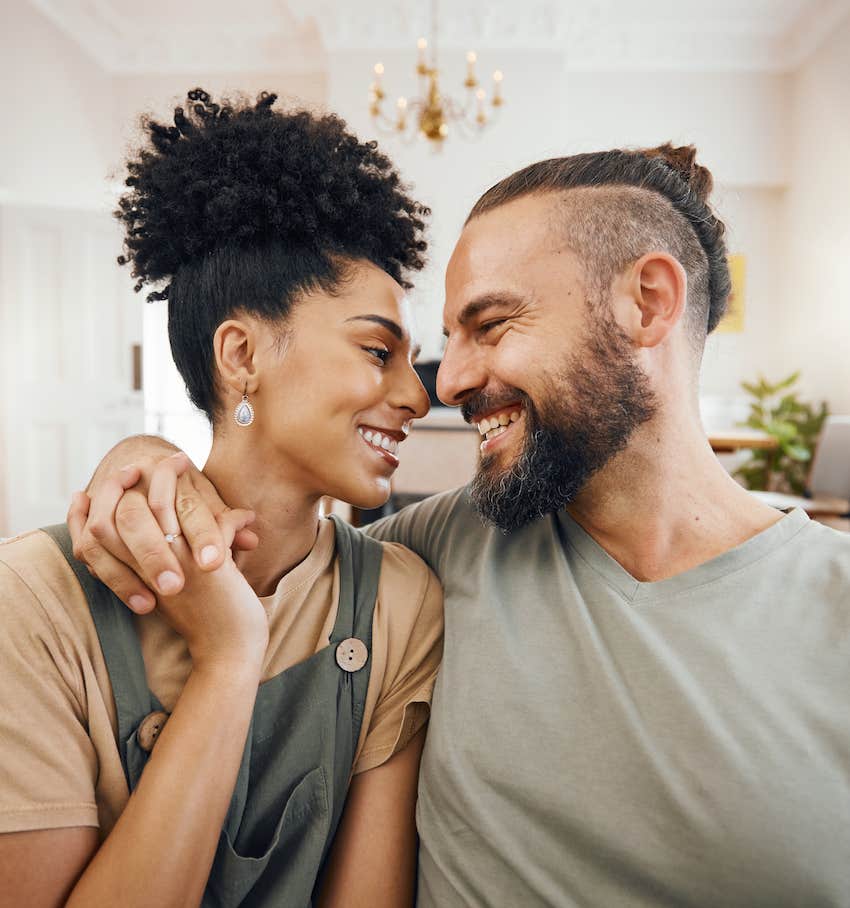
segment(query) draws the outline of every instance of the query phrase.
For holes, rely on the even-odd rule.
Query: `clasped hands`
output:
[[[252,511],[227,507],[212,485],[184,454],[168,446],[159,459],[148,454],[134,458],[134,464],[118,469],[108,457],[97,470],[87,492],[75,492],[66,518],[76,556],[136,614],[146,614],[158,605],[168,623],[186,639],[194,662],[220,658],[224,648],[228,655],[245,648],[264,653],[269,631],[261,603],[235,564],[231,552],[255,550],[260,540],[248,527],[255,519]],[[177,535],[169,544],[166,534]]]

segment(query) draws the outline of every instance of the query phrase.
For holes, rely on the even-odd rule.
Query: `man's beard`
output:
[[[615,323],[609,318],[595,330],[582,349],[573,354],[564,371],[549,384],[554,390],[534,403],[525,393],[512,388],[499,395],[479,394],[463,403],[462,411],[466,419],[475,422],[475,416],[520,398],[526,427],[522,452],[507,469],[498,469],[498,455],[484,455],[470,487],[471,498],[482,519],[506,532],[518,529],[542,515],[558,511],[574,499],[592,476],[625,448],[633,432],[656,413],[656,401],[647,377],[635,360],[629,339]]]

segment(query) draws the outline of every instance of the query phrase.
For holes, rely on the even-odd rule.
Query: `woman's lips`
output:
[[[368,427],[360,426],[357,431],[366,446],[373,452],[394,468],[400,464],[397,455],[399,442],[382,431]]]

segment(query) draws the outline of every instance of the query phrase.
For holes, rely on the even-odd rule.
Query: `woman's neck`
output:
[[[203,472],[216,488],[222,499],[230,506],[253,510],[257,518],[250,527],[259,537],[259,545],[254,551],[236,553],[236,563],[258,596],[264,596],[273,593],[280,579],[308,556],[314,545],[318,531],[320,495],[306,492],[295,480],[281,476],[281,464],[266,462],[256,447],[215,441]]]

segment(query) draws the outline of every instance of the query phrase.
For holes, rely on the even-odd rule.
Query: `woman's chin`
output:
[[[389,499],[392,490],[389,481],[383,479],[363,484],[335,492],[329,492],[330,496],[346,502],[359,509],[366,510],[381,508]]]

